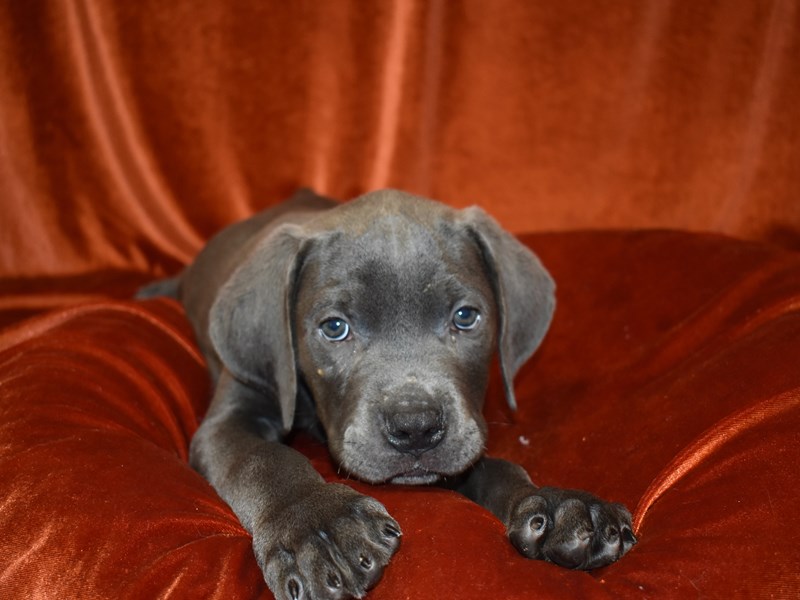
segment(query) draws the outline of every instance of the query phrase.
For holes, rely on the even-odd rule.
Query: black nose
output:
[[[386,437],[389,443],[400,452],[412,454],[418,456],[438,445],[444,437],[445,431],[445,425],[442,412],[433,408],[408,406],[410,407],[398,407],[385,415],[386,431]]]

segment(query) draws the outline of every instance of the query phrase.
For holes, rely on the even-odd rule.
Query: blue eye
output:
[[[474,329],[477,325],[480,319],[480,313],[477,309],[467,306],[463,306],[456,310],[453,316],[452,322],[455,328],[462,331],[466,331]]]
[[[320,324],[319,329],[322,334],[327,340],[335,342],[346,340],[350,332],[350,327],[348,323],[342,319],[338,318],[330,318]]]

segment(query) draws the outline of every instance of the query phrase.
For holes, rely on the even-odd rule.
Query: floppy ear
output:
[[[518,370],[537,348],[549,327],[555,307],[555,283],[536,255],[500,226],[480,208],[473,207],[462,211],[466,226],[478,243],[493,286],[499,314],[499,355],[504,387],[507,401],[512,410],[517,409],[513,386],[513,379]]]
[[[304,241],[302,230],[295,225],[285,225],[276,229],[256,244],[222,287],[210,311],[209,333],[214,348],[224,366],[240,381],[278,398],[284,430],[288,431],[293,424],[297,389],[297,377],[293,345],[291,301],[294,295],[294,284]]]

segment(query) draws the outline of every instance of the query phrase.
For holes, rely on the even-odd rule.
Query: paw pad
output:
[[[588,570],[610,564],[622,557],[637,541],[631,529],[631,515],[622,505],[607,503],[585,492],[541,487],[536,494],[526,497],[517,504],[509,520],[508,535],[514,546],[526,557],[546,560],[568,568]]]

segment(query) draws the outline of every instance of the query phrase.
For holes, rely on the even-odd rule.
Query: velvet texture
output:
[[[497,519],[455,493],[427,488],[351,484],[383,501],[405,531],[401,548],[371,597],[380,599],[582,597],[795,597],[800,588],[796,478],[800,461],[800,373],[796,359],[800,346],[800,257],[753,244],[699,234],[651,233],[565,233],[525,237],[559,281],[559,305],[553,327],[537,355],[518,376],[519,412],[510,414],[495,376],[487,401],[491,454],[521,462],[539,483],[588,489],[632,507],[640,544],[617,564],[591,573],[575,572],[517,556]],[[208,401],[206,372],[180,307],[172,301],[112,302],[80,306],[28,321],[3,333],[0,357],[0,487],[1,491],[0,596],[10,598],[269,597],[250,549],[250,538],[209,485],[186,465],[187,445]],[[339,478],[324,447],[302,437],[293,441],[329,480]]]
[[[49,289],[74,298],[96,296],[98,286],[79,278],[91,272],[172,271],[189,260],[210,234],[307,184],[340,199],[377,187],[398,187],[461,205],[480,203],[515,233],[593,227],[664,227],[721,232],[800,248],[800,71],[800,8],[794,0],[735,0],[692,2],[568,0],[556,3],[521,0],[243,1],[32,2],[0,1],[0,274],[4,307],[16,318],[47,306],[34,277],[50,275]]]
[[[557,280],[559,306],[543,347],[517,376],[518,413],[509,413],[495,375],[487,399],[491,454],[519,461],[540,484],[583,488],[631,507],[640,543],[621,562],[593,573],[574,572],[518,557],[494,517],[453,493],[432,489],[353,486],[382,500],[404,529],[403,544],[371,597],[389,599],[728,597],[796,598],[800,593],[800,524],[796,484],[800,470],[800,283],[800,82],[800,7],[794,0],[537,2],[523,0],[461,1],[125,2],[0,0],[0,531],[0,598],[269,598],[251,551],[251,540],[209,485],[186,465],[187,445],[208,404],[208,378],[181,307],[172,301],[126,301],[138,285],[185,265],[212,233],[306,185],[342,199],[376,187],[397,186],[462,206],[477,202],[534,248]],[[302,437],[292,440],[331,481],[338,475],[324,448]]]

